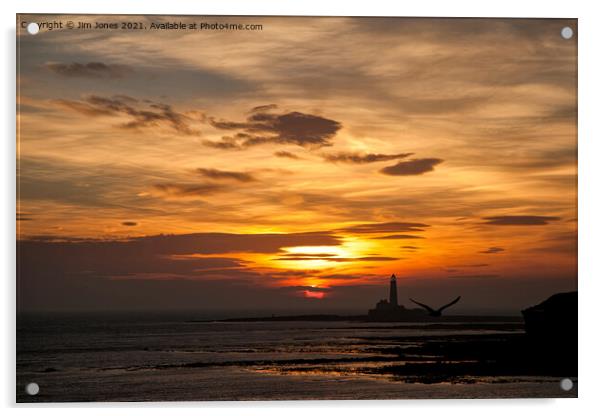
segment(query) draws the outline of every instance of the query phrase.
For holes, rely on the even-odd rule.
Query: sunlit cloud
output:
[[[80,308],[114,305],[128,309],[127,299],[138,299],[139,305],[220,306],[227,292],[239,306],[274,305],[332,305],[363,309],[366,297],[378,299],[391,273],[398,275],[401,289],[438,293],[461,288],[467,305],[480,303],[483,293],[497,293],[491,302],[502,306],[555,289],[571,288],[576,281],[577,111],[576,104],[577,42],[559,37],[559,27],[574,21],[535,19],[442,19],[230,17],[229,22],[264,24],[262,33],[223,33],[168,31],[156,32],[56,31],[20,37],[19,110],[18,233],[22,258],[21,281],[35,289],[26,300],[51,307],[60,299]]]

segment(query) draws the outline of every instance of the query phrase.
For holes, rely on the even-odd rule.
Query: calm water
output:
[[[390,375],[377,373],[380,367],[415,360],[422,361],[437,360],[428,356],[407,356],[402,360],[390,350],[419,346],[425,339],[450,336],[505,334],[521,331],[514,320],[505,327],[501,322],[480,329],[468,328],[459,323],[433,327],[428,324],[383,324],[348,322],[255,322],[233,323],[192,322],[185,316],[135,318],[99,317],[76,318],[63,316],[51,318],[20,318],[18,325],[17,348],[17,401],[151,401],[309,399],[373,399],[507,397],[551,397],[574,396],[576,392],[564,393],[558,388],[559,379],[542,377],[476,378],[460,383],[410,383]],[[24,387],[29,381],[40,384],[40,394],[33,397],[25,395]]]

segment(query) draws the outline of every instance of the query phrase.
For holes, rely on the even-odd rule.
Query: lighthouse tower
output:
[[[389,299],[382,299],[376,304],[375,308],[368,311],[368,316],[369,320],[379,322],[391,322],[402,321],[408,317],[415,317],[423,316],[424,312],[408,309],[398,303],[397,282],[396,276],[393,273],[390,278],[389,295]]]
[[[390,280],[389,304],[393,306],[398,306],[397,288],[396,281],[396,276],[392,273]]]

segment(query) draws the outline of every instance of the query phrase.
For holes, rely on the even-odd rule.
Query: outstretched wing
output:
[[[424,308],[428,311],[431,312],[436,312],[431,307],[425,304],[418,302],[413,299],[410,298],[411,301],[416,304]]]
[[[461,296],[459,296],[451,302],[445,305],[444,305],[437,310],[440,312],[441,312],[445,309],[453,305],[458,302],[461,298]]]

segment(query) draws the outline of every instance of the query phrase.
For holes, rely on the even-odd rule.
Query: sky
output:
[[[147,30],[43,29],[35,37],[18,29],[18,121],[17,174],[18,306],[21,311],[47,310],[76,311],[189,309],[224,313],[251,312],[364,312],[387,295],[389,275],[397,275],[400,302],[409,307],[409,296],[436,305],[462,294],[457,313],[515,313],[560,291],[577,290],[577,41],[559,36],[565,25],[577,32],[576,20],[540,19],[480,19],[257,17],[66,16],[20,15],[22,22],[140,22]],[[261,24],[261,30],[148,29],[154,22]]]

